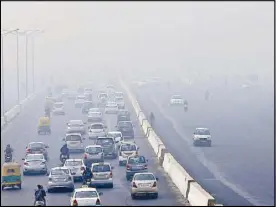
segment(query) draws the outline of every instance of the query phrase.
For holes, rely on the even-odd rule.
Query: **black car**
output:
[[[90,108],[94,108],[95,107],[92,101],[85,101],[83,104],[82,108],[82,112],[83,114],[87,114]]]
[[[120,131],[121,132],[123,137],[126,138],[134,138],[134,127],[131,121],[119,121],[116,127],[117,127],[117,131]]]
[[[125,110],[119,110],[118,114],[117,115],[117,123],[119,123],[121,121],[130,121],[130,115],[129,111]]]

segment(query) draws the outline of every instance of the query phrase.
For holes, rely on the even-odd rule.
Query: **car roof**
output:
[[[72,135],[79,136],[83,136],[79,133],[66,133],[65,137],[68,136]]]
[[[96,139],[104,139],[108,138],[111,139],[115,139],[112,137],[99,137]]]
[[[102,146],[100,145],[88,145],[84,148],[87,148],[98,147],[102,148]]]
[[[28,154],[24,157],[27,158],[29,155],[29,157],[37,155],[42,156],[43,156],[44,160],[45,159],[44,155],[41,153],[37,153],[35,154]]]
[[[196,128],[196,130],[210,130],[207,128]]]
[[[50,169],[52,170],[69,170],[69,168],[63,166],[61,167],[54,167]]]
[[[85,98],[85,96],[83,95],[78,95],[77,97]]]
[[[89,110],[97,110],[95,109],[100,110],[100,108],[94,107],[93,108],[89,108]]]
[[[69,123],[83,123],[83,121],[81,120],[69,120]]]
[[[107,162],[100,162],[98,163],[94,163],[91,165],[92,167],[98,165],[109,165],[111,168],[111,164]]]
[[[96,125],[100,125],[98,124],[103,125],[105,125],[101,122],[94,122],[96,123],[91,123],[90,127],[91,126]]]
[[[83,159],[76,159],[72,158],[74,159],[68,159],[65,161],[82,161],[83,163]]]
[[[118,133],[123,134],[119,131],[111,131],[107,133],[110,134],[120,134]]]
[[[27,145],[36,144],[44,144],[44,142],[31,142]]]
[[[87,187],[89,188],[75,188],[75,192],[89,191],[96,191],[97,193],[97,189],[95,188]]]
[[[121,143],[121,147],[123,144],[129,145],[127,144],[131,144],[136,145],[135,141],[122,141]]]
[[[53,104],[64,104],[64,102],[56,102]]]
[[[144,172],[140,173],[135,173],[135,177],[137,175],[146,174],[150,174],[154,176],[155,177],[154,173],[150,172]]]

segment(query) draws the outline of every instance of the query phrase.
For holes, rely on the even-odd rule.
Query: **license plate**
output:
[[[144,187],[150,187],[150,185],[148,184],[142,184],[139,186]]]

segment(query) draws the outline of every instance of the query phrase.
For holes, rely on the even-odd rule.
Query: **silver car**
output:
[[[70,120],[67,124],[67,133],[78,133],[85,134],[86,130],[85,129],[85,125],[84,125],[85,123],[81,120]]]
[[[66,167],[56,167],[51,169],[50,173],[47,173],[48,176],[49,174],[48,186],[47,184],[48,193],[54,192],[52,191],[55,189],[69,189],[70,191],[74,191],[74,180],[70,170]]]
[[[47,166],[46,161],[43,154],[27,154],[25,158],[21,159],[24,160],[23,169],[23,175],[32,174],[46,174],[47,172]]]
[[[83,143],[83,139],[84,140],[86,139],[79,133],[70,133],[65,135],[65,138],[63,138],[63,141],[65,141],[70,152],[84,152],[84,147],[85,147]]]
[[[88,145],[87,147],[86,145],[84,156],[84,162],[86,166],[92,166],[90,165],[94,162],[103,162],[104,160],[104,154],[103,147],[100,145]]]
[[[54,115],[65,115],[64,104],[63,102],[58,102],[54,103],[52,112],[53,112]]]

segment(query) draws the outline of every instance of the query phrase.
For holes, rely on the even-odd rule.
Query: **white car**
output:
[[[86,145],[84,156],[84,161],[86,166],[92,166],[90,165],[94,162],[103,162],[104,160],[104,151],[102,146],[100,145],[88,145],[87,147]]]
[[[139,147],[133,142],[122,142],[120,147],[119,150],[119,166],[125,166],[128,158],[130,156],[134,156],[138,154],[138,151]]]
[[[99,137],[104,137],[106,136],[106,132],[105,130],[107,127],[102,123],[95,123],[91,124],[88,128],[89,129],[88,132],[89,139],[97,139]]]
[[[79,108],[82,107],[82,106],[86,100],[86,97],[84,95],[80,95],[76,97],[75,103],[75,107]]]
[[[210,132],[208,128],[196,128],[196,129],[193,135],[193,142],[194,146],[209,146],[210,148],[211,144],[211,136]]]
[[[103,120],[102,115],[102,113],[100,112],[93,112],[89,111],[87,117],[87,121],[90,122],[101,122]]]
[[[94,188],[89,188],[88,186],[84,185],[80,188],[75,189],[70,200],[70,205],[73,206],[101,206],[101,201],[100,196],[104,194],[101,192],[96,192],[98,191]]]
[[[125,102],[123,97],[117,97],[116,96],[115,101],[117,104],[119,109],[124,109],[125,107]]]
[[[115,92],[115,98],[124,98],[124,93],[122,92]]]
[[[119,109],[118,106],[118,104],[114,102],[108,102],[105,107],[105,113],[108,114],[117,114]]]
[[[45,159],[43,154],[27,154],[25,158],[21,160],[24,160],[23,169],[23,175],[32,174],[40,174],[38,173],[46,174],[47,172],[47,168],[46,159]]]
[[[170,104],[173,105],[183,105],[184,103],[184,99],[179,95],[173,95],[170,100]]]
[[[79,133],[70,133],[65,135],[65,138],[63,138],[63,141],[65,141],[70,152],[84,152],[84,146],[85,148],[83,141],[84,140],[86,139]]]
[[[67,124],[67,128],[66,132],[69,133],[78,133],[85,134],[86,132],[84,123],[85,125],[86,123],[81,120],[70,120]]]
[[[146,196],[156,198],[158,198],[158,189],[157,184],[158,178],[155,177],[154,174],[149,172],[144,172],[146,173],[135,173],[131,182],[131,195],[132,199],[136,199],[134,198],[141,196]]]
[[[91,167],[91,171],[93,175],[91,182],[89,187],[106,186],[110,187],[108,188],[113,188],[113,175],[112,171],[113,167],[111,167],[110,163],[105,162],[103,163],[93,163]]]
[[[65,115],[64,104],[64,102],[58,102],[54,103],[52,112],[53,112],[54,115]]]
[[[64,167],[66,167],[70,170],[72,175],[73,175],[74,181],[82,181],[82,174],[85,169],[85,165],[82,159],[67,159],[64,164]]]

